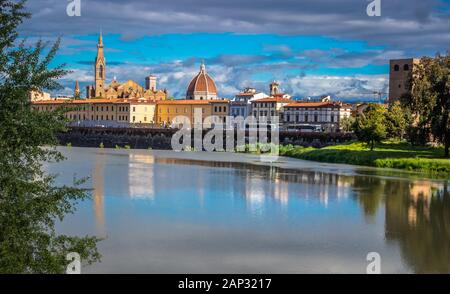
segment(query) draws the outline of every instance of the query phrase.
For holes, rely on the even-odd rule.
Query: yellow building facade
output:
[[[74,122],[97,121],[104,123],[112,122],[125,123],[148,124],[153,124],[155,121],[155,115],[156,103],[138,99],[133,100],[123,99],[85,99],[81,100],[54,100],[38,101],[32,102],[32,106],[35,110],[42,111],[53,111],[59,108],[63,107],[67,110],[65,114],[68,119]]]
[[[208,117],[212,118],[212,123],[224,122],[229,110],[229,100],[166,100],[164,101],[157,101],[157,107],[156,120],[157,124],[164,125],[183,124],[187,120],[194,127],[194,121],[195,113],[201,113],[202,122]]]
[[[63,106],[67,110],[66,117],[73,122],[97,121],[106,124],[110,122],[137,124],[148,124],[160,126],[175,126],[182,123],[187,120],[193,126],[195,113],[201,113],[202,122],[209,117],[211,118],[211,123],[224,123],[229,110],[229,100],[165,100],[156,102],[143,99],[84,99],[82,100],[54,100],[36,101],[32,102],[32,106],[35,110],[42,111],[53,111]]]

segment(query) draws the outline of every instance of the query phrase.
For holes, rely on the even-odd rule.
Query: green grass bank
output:
[[[414,171],[432,173],[446,174],[450,175],[450,160],[443,157],[444,152],[443,148],[424,147],[414,146],[404,143],[400,143],[386,142],[377,144],[373,151],[370,151],[364,143],[358,142],[353,142],[340,145],[331,146],[319,149],[310,147],[306,148],[305,147],[288,145],[280,146],[280,155],[301,159],[308,160],[331,163],[338,163],[367,166],[386,168],[393,168]]]

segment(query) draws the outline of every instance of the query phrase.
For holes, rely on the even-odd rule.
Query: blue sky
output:
[[[75,80],[79,80],[83,87],[91,83],[93,79],[92,63],[95,57],[98,32],[103,30],[107,64],[107,81],[116,76],[119,81],[132,79],[142,84],[145,76],[151,74],[158,75],[159,88],[166,88],[177,98],[182,98],[188,83],[197,72],[201,60],[205,60],[207,70],[216,81],[221,97],[231,97],[244,87],[251,86],[267,92],[269,82],[274,79],[279,80],[283,90],[299,98],[310,96],[331,95],[338,100],[369,100],[375,98],[370,93],[375,90],[388,91],[388,63],[390,58],[419,57],[449,50],[450,38],[449,0],[382,0],[382,17],[369,18],[366,13],[367,0],[301,0],[297,1],[287,0],[272,1],[266,0],[231,0],[227,1],[211,0],[173,0],[159,1],[147,0],[117,1],[81,0],[82,16],[70,17],[65,13],[66,2],[54,0],[29,0],[27,6],[34,16],[21,26],[21,35],[32,41],[38,38],[54,40],[56,36],[62,36],[62,46],[55,63],[65,63],[73,72],[61,81],[65,88],[57,94],[72,94]]]

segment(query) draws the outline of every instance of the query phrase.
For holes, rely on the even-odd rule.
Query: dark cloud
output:
[[[121,34],[123,40],[131,40],[140,36],[170,33],[215,32],[296,34],[307,35],[324,35],[339,38],[346,38],[364,40],[372,44],[380,44],[403,50],[418,50],[429,51],[446,50],[450,41],[450,12],[446,8],[450,4],[443,0],[382,0],[382,17],[369,18],[366,13],[367,0],[226,0],[131,0],[127,1],[117,0],[82,0],[82,17],[70,17],[66,15],[67,1],[55,0],[28,0],[28,7],[34,15],[33,19],[24,24],[21,28],[25,34],[41,36],[60,34],[67,35],[90,34],[97,33],[101,28],[107,33],[113,32]]]

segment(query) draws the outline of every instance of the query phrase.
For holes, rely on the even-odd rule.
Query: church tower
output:
[[[271,96],[275,96],[275,95],[279,94],[279,83],[277,81],[273,81],[270,85],[270,94]]]
[[[104,56],[104,50],[102,34],[101,32],[100,34],[97,47],[97,54],[95,64],[95,97],[105,97],[105,72],[106,64]]]
[[[78,80],[77,80],[75,85],[74,96],[75,99],[79,99],[80,97],[80,88]]]

